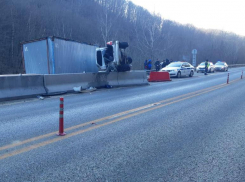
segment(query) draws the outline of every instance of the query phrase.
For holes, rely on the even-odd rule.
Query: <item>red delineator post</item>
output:
[[[62,96],[60,99],[60,104],[59,119],[59,133],[56,135],[63,136],[67,134],[65,133],[64,132],[64,99]]]
[[[229,83],[229,74],[228,72],[227,83],[228,85]]]
[[[243,79],[243,72],[242,70],[241,79]]]

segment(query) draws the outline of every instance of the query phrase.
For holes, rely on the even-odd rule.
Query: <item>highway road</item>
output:
[[[230,77],[230,83],[226,84],[227,72],[216,73],[205,76],[200,73],[191,78],[174,79],[170,82],[152,83],[148,86],[102,89],[91,93],[73,94],[63,95],[65,102],[64,108],[65,132],[66,136],[57,136],[59,119],[59,96],[50,97],[43,100],[29,99],[0,103],[0,182],[95,182],[112,182],[116,181],[127,182],[151,182],[155,181],[180,182],[245,182],[245,78],[240,80],[242,68],[229,69]]]

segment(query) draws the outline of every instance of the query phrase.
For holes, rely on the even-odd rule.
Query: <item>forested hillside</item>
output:
[[[143,69],[143,63],[145,59],[160,60],[167,59],[191,61],[191,49],[198,49],[197,61],[198,63],[208,58],[210,60],[214,62],[221,60],[228,62],[228,64],[241,63],[245,63],[245,38],[234,34],[216,30],[204,30],[198,29],[190,25],[183,25],[167,20],[160,16],[155,14],[151,14],[146,10],[141,7],[135,5],[131,2],[126,0],[0,0],[0,74],[7,74],[23,72],[21,46],[20,42],[54,35],[56,36],[88,43],[103,45],[108,41],[113,40],[128,41],[130,46],[127,53],[133,58],[133,69]]]

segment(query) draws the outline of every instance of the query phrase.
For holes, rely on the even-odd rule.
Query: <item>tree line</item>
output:
[[[214,62],[219,60],[225,61],[229,64],[235,64],[244,63],[245,57],[245,37],[239,36],[235,34],[218,30],[209,30],[199,29],[191,25],[182,25],[176,22],[164,19],[161,15],[149,12],[145,9],[127,0],[0,0],[0,74],[12,74],[24,72],[22,58],[21,42],[51,36],[56,36],[88,43],[104,46],[106,42],[116,40],[129,42],[128,54],[133,58],[133,69],[143,69],[144,60],[149,59],[155,60],[171,59],[175,61],[179,61],[183,60],[191,63],[192,56],[191,52],[194,48],[198,50],[197,59],[197,64],[207,59]]]

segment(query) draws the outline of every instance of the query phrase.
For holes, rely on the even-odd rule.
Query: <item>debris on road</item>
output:
[[[90,87],[86,89],[82,89],[82,87],[75,87],[72,89],[76,92],[83,93],[91,92],[97,90],[96,88],[92,87]]]
[[[44,97],[40,96],[38,96],[36,97],[40,100],[44,100]]]
[[[93,91],[97,90],[97,89],[93,87],[90,87],[85,90],[81,90],[80,92],[85,93],[89,92],[93,92]]]
[[[105,88],[112,88],[112,86],[110,85],[105,85]]]
[[[82,87],[81,86],[79,87],[75,87],[72,89],[76,92],[81,92],[82,91]]]

